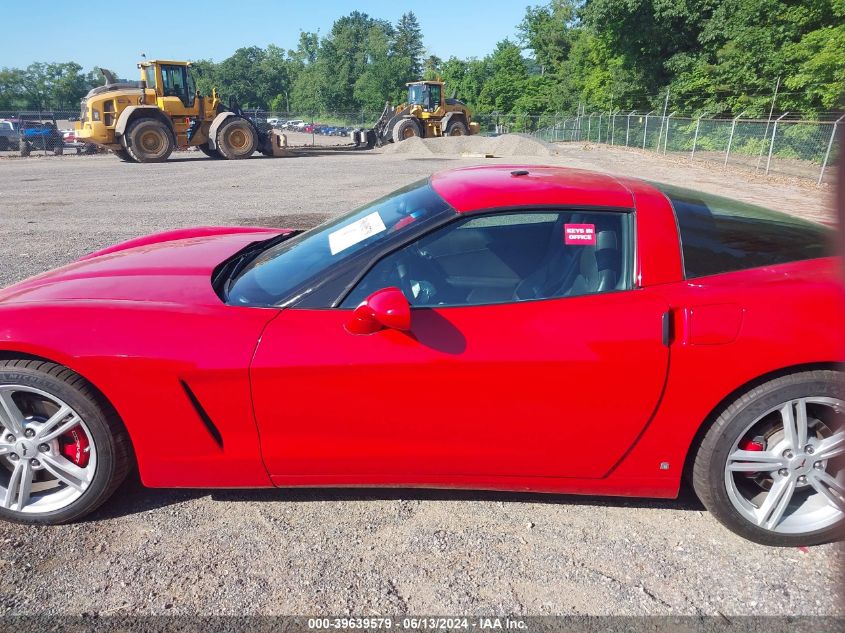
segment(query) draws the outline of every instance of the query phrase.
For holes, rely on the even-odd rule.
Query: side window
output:
[[[821,226],[798,218],[759,207],[710,195],[663,185],[658,185],[670,201],[675,213],[679,229],[686,279],[827,256],[830,231]]]
[[[629,246],[630,216],[623,213],[521,212],[469,217],[449,224],[388,255],[375,264],[341,304],[345,308],[353,308],[371,293],[385,287],[399,287],[413,306],[460,306],[515,302],[574,296],[629,289],[631,252]]]
[[[145,69],[145,80],[147,84],[148,88],[153,89],[156,87],[156,78],[155,67],[151,66],[147,66]]]

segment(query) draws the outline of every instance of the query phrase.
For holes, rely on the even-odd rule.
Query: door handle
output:
[[[668,347],[670,345],[672,338],[672,315],[671,310],[666,310],[662,316],[662,341],[663,345]]]

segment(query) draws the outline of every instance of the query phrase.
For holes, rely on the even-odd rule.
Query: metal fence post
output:
[[[733,119],[732,124],[731,130],[728,143],[727,148],[724,164],[725,168],[727,166],[733,138],[737,121],[738,119],[746,113],[746,111],[743,111]]]
[[[823,177],[835,138],[837,127],[842,120],[845,119],[845,115],[842,115],[833,123],[831,135],[829,141],[822,165],[817,185],[821,185]]]
[[[652,110],[645,115],[644,131],[643,144],[642,149],[645,150],[647,134],[648,119],[650,114],[654,112],[654,110]]]
[[[789,113],[785,111],[779,118],[775,120],[773,128],[772,138],[768,155],[766,169],[766,175],[768,175],[770,167],[771,160],[776,134],[779,122]]]
[[[591,141],[590,140],[591,134],[591,120],[593,115],[594,117],[594,113],[591,113],[588,117],[588,121],[587,142]]]
[[[700,126],[701,119],[707,114],[705,112],[698,117],[696,125],[693,144],[691,153],[690,160],[693,160],[699,134]]]
[[[666,130],[664,136],[664,149],[663,154],[665,155],[667,151],[668,138],[669,132],[669,126],[671,118],[678,112],[674,111],[666,117]]]
[[[611,120],[611,124],[610,145],[613,146],[615,137],[615,116],[616,112],[611,110],[611,114],[610,118]]]
[[[601,144],[601,125],[603,113],[599,113],[598,126],[597,143]]]
[[[627,116],[626,129],[626,136],[625,145],[627,148],[629,143],[630,121],[630,117],[634,114],[636,113],[636,109],[635,111],[631,111]]]

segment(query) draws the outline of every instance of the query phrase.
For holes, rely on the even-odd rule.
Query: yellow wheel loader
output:
[[[266,129],[260,129],[245,115],[233,98],[225,108],[215,89],[210,96],[204,97],[196,90],[189,62],[153,60],[138,63],[142,80],[137,83],[119,83],[109,71],[102,70],[107,83],[91,90],[82,101],[80,119],[75,126],[77,140],[110,149],[125,162],[165,162],[175,148],[195,146],[211,158],[245,159],[258,151],[266,155],[273,155],[276,146],[282,147],[284,138]]]
[[[419,81],[406,84],[408,88],[408,101],[393,108],[387,103],[381,116],[372,130],[366,132],[368,145],[381,145],[392,142],[398,142],[415,136],[425,138],[445,136],[462,136],[479,133],[479,123],[472,121],[472,115],[468,107],[457,98],[445,98],[443,81]]]

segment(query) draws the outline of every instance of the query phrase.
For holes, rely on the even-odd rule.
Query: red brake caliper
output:
[[[760,442],[749,439],[740,444],[741,450],[757,452],[765,450],[765,446]],[[748,472],[744,474],[747,477],[754,477],[759,473],[755,472]]]
[[[89,441],[82,427],[78,426],[59,437],[60,445],[60,452],[69,460],[81,468],[86,468],[90,456]]]

